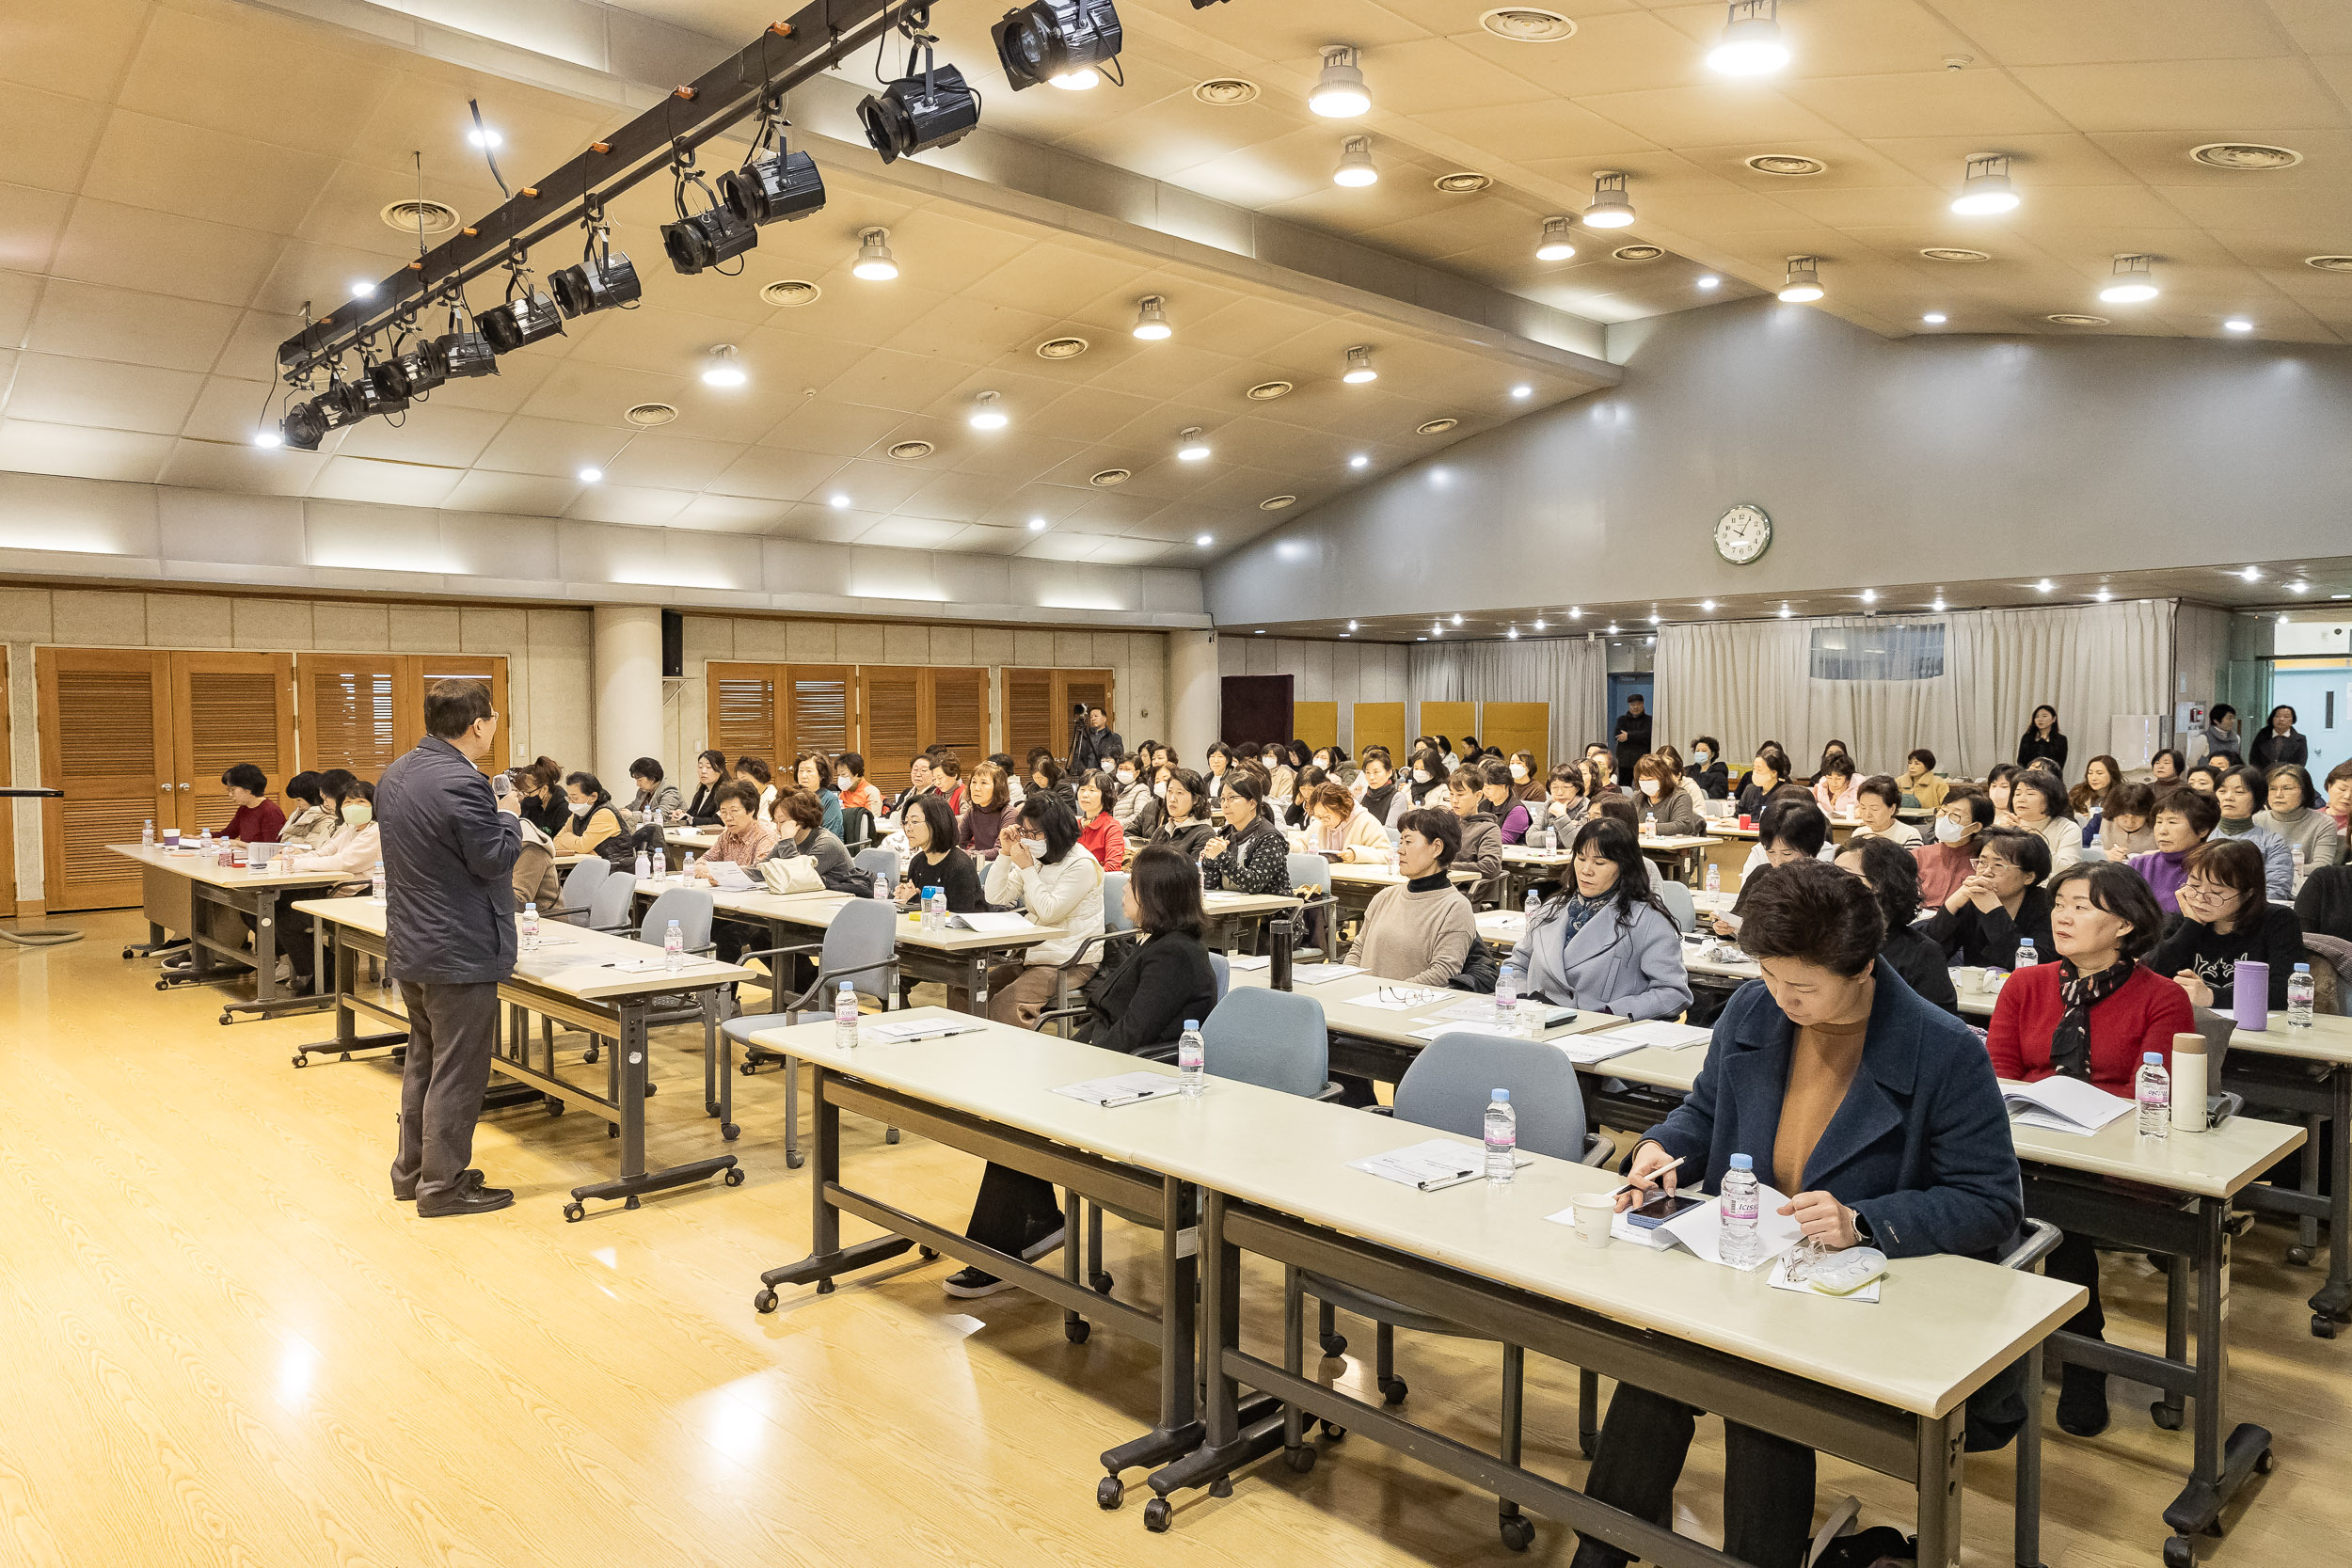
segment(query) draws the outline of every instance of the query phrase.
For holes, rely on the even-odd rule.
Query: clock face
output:
[[[1764,554],[1772,537],[1772,521],[1760,507],[1748,503],[1740,503],[1727,510],[1715,525],[1713,537],[1716,549],[1723,560],[1737,564],[1752,563]]]

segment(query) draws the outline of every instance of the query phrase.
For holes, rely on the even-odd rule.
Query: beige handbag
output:
[[[787,858],[765,860],[759,863],[759,870],[771,892],[779,895],[819,893],[827,891],[811,856],[796,855]]]

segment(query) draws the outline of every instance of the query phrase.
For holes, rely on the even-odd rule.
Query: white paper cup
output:
[[[1573,1228],[1581,1243],[1598,1248],[1607,1247],[1612,1242],[1611,1228],[1616,1211],[1615,1199],[1610,1193],[1580,1193],[1572,1198]]]

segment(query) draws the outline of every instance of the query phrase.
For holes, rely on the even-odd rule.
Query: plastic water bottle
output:
[[[525,953],[536,952],[540,946],[540,927],[539,912],[535,902],[526,904],[520,919],[520,948]]]
[[[202,829],[199,832],[199,837],[198,843],[199,853],[210,853],[213,843],[209,829]]]
[[[2013,973],[2020,973],[2036,965],[2038,961],[2038,954],[2032,938],[2022,938],[2015,956]]]
[[[1760,1205],[1759,1187],[1750,1154],[1740,1153],[1730,1156],[1730,1167],[1722,1181],[1719,1194],[1720,1254],[1724,1263],[1742,1269],[1754,1268],[1761,1259],[1761,1239],[1758,1220]]]
[[[695,860],[694,852],[691,849],[684,852],[683,859],[677,874],[678,879],[681,883],[692,880],[694,873]]]
[[[1205,1089],[1205,1043],[1198,1021],[1185,1021],[1178,1044],[1179,1081],[1181,1093],[1186,1097],[1199,1097]]]
[[[1706,891],[1712,894],[1721,892],[1722,881],[1720,865],[1711,862],[1706,866],[1704,886]]]
[[[156,841],[155,828],[152,819],[147,819],[143,827],[141,842],[143,847],[152,848]]]
[[[857,1000],[852,983],[845,980],[838,985],[834,1004],[835,1043],[837,1048],[853,1049],[859,1042]]]
[[[875,900],[888,904],[893,902],[890,879],[886,874],[877,872],[874,877],[874,890],[873,896]]]
[[[2304,881],[2307,871],[2307,857],[2305,845],[2294,843],[2289,846],[2292,864],[2292,888],[2299,891]]]
[[[946,914],[946,901],[943,888],[933,884],[923,889],[922,911],[922,927],[927,931],[936,930],[944,924]]]
[[[1516,1166],[1516,1117],[1507,1089],[1497,1087],[1490,1092],[1490,1101],[1484,1117],[1484,1134],[1486,1149],[1485,1178],[1490,1185],[1508,1184],[1514,1178]]]
[[[647,879],[653,875],[653,864],[651,857],[647,851],[641,849],[634,856],[633,875],[640,881]]]
[[[658,882],[667,875],[667,857],[665,848],[658,847],[652,851],[649,862],[649,876]]]
[[[379,860],[373,863],[371,876],[372,896],[380,900],[386,898],[386,876],[384,863]]]
[[[1642,837],[1654,838],[1658,836],[1657,822],[1654,813],[1645,815],[1642,830]]]
[[[1557,854],[1560,838],[1555,829],[1547,827],[1543,832],[1543,849],[1547,856]]]
[[[2137,1106],[2137,1132],[2140,1138],[2162,1140],[2168,1136],[2170,1127],[2170,1080],[2160,1053],[2145,1053],[2136,1077],[2135,1088]]]
[[[2313,1025],[2315,984],[2309,963],[2296,963],[2287,985],[2287,1027],[2294,1031],[2310,1031]]]
[[[685,955],[681,925],[674,919],[667,922],[664,939],[665,963],[668,970],[674,974],[684,968]]]
[[[1523,900],[1522,912],[1528,923],[1532,926],[1541,905],[1541,897],[1532,886],[1527,892]]]
[[[1501,966],[1493,999],[1495,1027],[1500,1034],[1518,1034],[1519,1022],[1517,1006],[1518,1003],[1518,980],[1514,961],[1507,959]]]

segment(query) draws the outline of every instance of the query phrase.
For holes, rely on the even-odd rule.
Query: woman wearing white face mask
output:
[[[344,772],[336,776],[340,798],[330,793],[325,803],[334,809],[337,825],[322,848],[294,856],[292,868],[300,872],[342,873],[356,879],[367,878],[381,856],[378,831],[373,819],[373,786]],[[311,917],[293,909],[291,899],[279,904],[278,941],[297,994],[309,994],[313,989],[314,933]],[[355,886],[355,893],[368,890]]]
[[[1507,760],[1511,782],[1511,799],[1518,803],[1542,798],[1545,792],[1545,782],[1533,753],[1524,750],[1512,752]]]
[[[1156,802],[1148,784],[1141,778],[1139,759],[1130,756],[1114,758],[1109,765],[1115,788],[1115,798],[1108,806],[1128,841],[1127,853],[1132,857],[1147,841],[1155,823]]]
[[[1637,790],[1636,810],[1645,819],[1654,819],[1658,834],[1665,836],[1693,835],[1704,832],[1697,811],[1687,794],[1678,787],[1679,780],[1670,761],[1656,752],[1640,758],[1634,770]]]
[[[1021,905],[1034,924],[1057,928],[1060,934],[1027,950],[1021,964],[998,965],[990,972],[988,1015],[997,1022],[1033,1029],[1041,1013],[1053,1003],[1058,982],[1079,989],[1094,974],[1094,963],[1075,963],[1090,939],[1104,933],[1103,867],[1078,845],[1079,828],[1074,815],[1055,797],[1030,797],[1005,826],[984,886],[993,905]]]
[[[602,842],[624,831],[617,809],[595,774],[576,770],[566,776],[564,782],[568,806],[568,819],[552,839],[553,851],[558,857],[594,853]]]
[[[1261,749],[1258,759],[1267,774],[1267,802],[1286,809],[1293,800],[1295,789],[1295,771],[1289,764],[1286,753],[1277,746],[1270,745]]]
[[[1446,780],[1450,771],[1433,747],[1423,747],[1413,754],[1407,793],[1412,806],[1419,807],[1431,803],[1431,797],[1436,796],[1435,805],[1446,804]]]

